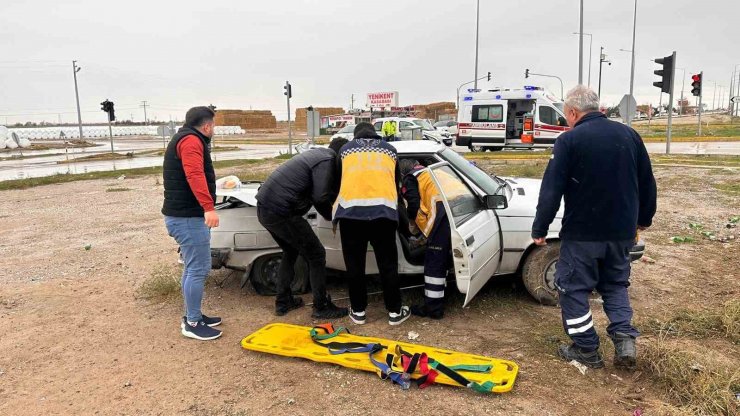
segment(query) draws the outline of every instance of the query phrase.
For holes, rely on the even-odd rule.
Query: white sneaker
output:
[[[349,309],[349,317],[354,323],[358,325],[362,325],[366,323],[366,315],[365,311],[357,312],[352,310],[351,306]]]
[[[410,310],[408,306],[402,306],[399,313],[389,312],[389,325],[396,326],[394,325],[399,325],[409,318],[411,315]]]

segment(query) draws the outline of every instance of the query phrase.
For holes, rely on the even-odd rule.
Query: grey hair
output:
[[[583,85],[579,85],[568,91],[565,98],[565,105],[576,110],[577,111],[583,113],[583,112],[598,111],[600,103],[599,96],[591,89]]]

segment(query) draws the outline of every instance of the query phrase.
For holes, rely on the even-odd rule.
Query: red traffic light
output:
[[[695,82],[701,82],[701,75],[699,74],[695,74],[693,75],[692,76],[692,81]]]

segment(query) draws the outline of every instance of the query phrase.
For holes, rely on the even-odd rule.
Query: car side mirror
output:
[[[487,195],[483,198],[487,209],[506,209],[508,206],[508,200],[506,195]]]
[[[567,126],[567,121],[565,117],[561,116],[558,119],[558,125],[561,126]]]

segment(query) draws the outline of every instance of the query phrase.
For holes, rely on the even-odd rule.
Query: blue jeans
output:
[[[205,224],[204,217],[175,217],[165,216],[164,221],[169,234],[180,246],[182,259],[184,263],[184,269],[181,282],[186,317],[188,322],[197,322],[202,319],[201,306],[205,281],[211,268],[210,237],[210,230]]]

